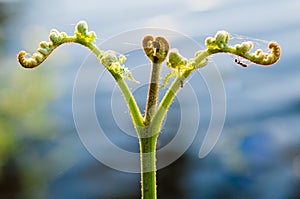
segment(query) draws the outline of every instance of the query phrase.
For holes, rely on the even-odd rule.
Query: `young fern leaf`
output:
[[[77,39],[82,40],[83,40],[88,43],[90,42],[94,42],[97,37],[95,32],[94,31],[90,31],[89,33],[88,28],[88,26],[86,22],[85,21],[81,21],[77,23],[75,31],[75,35]]]
[[[19,52],[18,57],[19,62],[23,67],[28,68],[34,68],[38,66],[45,61],[50,54],[59,46],[65,43],[71,42],[78,43],[79,43],[86,46],[90,43],[94,41],[96,38],[96,34],[93,32],[87,32],[87,26],[86,22],[82,21],[80,21],[76,26],[75,32],[75,36],[69,36],[64,32],[59,32],[58,30],[54,29],[51,30],[49,36],[49,42],[43,41],[40,44],[40,46],[36,51],[31,57],[27,55],[28,54],[24,51]]]
[[[188,64],[188,60],[181,55],[179,53],[177,49],[171,49],[168,56],[166,65],[171,69],[173,70],[163,78],[163,82],[161,86],[161,88],[165,88],[169,83],[169,80],[173,77],[175,76],[180,77],[184,71],[195,69]]]
[[[142,43],[144,50],[145,53],[148,57],[153,63],[162,63],[166,58],[168,54],[169,48],[169,44],[167,40],[163,37],[159,36],[155,38],[154,37],[150,35],[146,35],[143,40]]]
[[[124,55],[120,55],[118,59],[112,51],[100,51],[93,43],[97,37],[95,31],[88,31],[88,24],[84,21],[79,21],[75,27],[75,31],[73,36],[69,36],[64,32],[60,32],[55,29],[51,29],[49,36],[49,42],[43,41],[40,44],[40,46],[32,56],[28,56],[28,54],[24,51],[19,52],[18,57],[19,62],[23,67],[28,68],[34,68],[38,66],[45,61],[50,54],[59,46],[65,43],[73,42],[74,43],[78,43],[87,47],[93,52],[95,53],[99,60],[101,64],[103,64],[107,69],[116,74],[119,74],[122,78],[126,78],[134,82],[139,83],[133,77],[129,69],[122,65],[125,62],[126,58]]]
[[[179,53],[177,49],[172,49],[169,54],[168,57],[167,66],[172,69],[175,70],[179,71],[183,69],[186,69],[188,61],[181,55]]]
[[[262,51],[264,50],[259,49],[257,50],[253,53],[249,53],[253,46],[253,43],[250,41],[244,42],[240,44],[238,44],[234,46],[229,46],[228,43],[230,39],[229,33],[225,31],[218,31],[214,38],[210,37],[207,38],[205,42],[207,47],[207,52],[208,54],[212,54],[221,52],[234,54],[244,58],[254,63],[261,65],[265,65],[265,66],[273,64],[279,60],[281,51],[280,47],[278,43],[273,41],[269,42],[268,47],[270,49],[270,53],[266,53]]]
[[[140,83],[136,80],[135,80],[131,73],[129,69],[124,66],[123,64],[126,60],[126,58],[124,55],[120,55],[117,59],[116,53],[113,51],[109,50],[105,52],[103,57],[100,59],[100,63],[104,65],[108,70],[114,74],[118,74],[119,75],[123,78],[127,78],[127,79],[136,83]]]

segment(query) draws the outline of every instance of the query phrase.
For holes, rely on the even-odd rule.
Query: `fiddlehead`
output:
[[[124,66],[123,64],[126,60],[126,57],[123,55],[119,55],[119,58],[114,51],[108,50],[109,51],[105,51],[103,56],[100,59],[100,63],[104,65],[112,74],[115,74],[121,76],[122,78],[126,78],[136,83],[140,83],[136,80],[135,80],[131,73],[129,69]]]
[[[47,58],[54,50],[55,49],[62,44],[70,42],[79,43],[88,47],[93,51],[95,51],[101,54],[101,52],[96,50],[95,47],[90,45],[96,38],[96,35],[94,31],[88,32],[88,27],[86,23],[87,22],[81,21],[76,25],[74,36],[69,36],[64,32],[59,32],[58,30],[54,29],[51,30],[49,36],[49,42],[43,41],[40,44],[40,46],[32,56],[28,56],[28,54],[24,51],[20,51],[18,55],[18,58],[19,62],[23,67],[28,68],[34,68],[38,66],[46,60]]]
[[[173,70],[163,78],[163,82],[161,88],[165,88],[168,84],[170,79],[175,76],[181,76],[182,72],[185,70],[190,70],[194,68],[190,68],[188,64],[188,60],[181,55],[179,53],[177,49],[171,49],[168,56],[166,65],[171,69]]]
[[[40,65],[56,48],[65,43],[71,42],[80,44],[86,47],[94,53],[99,61],[112,75],[115,79],[121,90],[126,101],[131,114],[133,119],[133,122],[136,128],[143,126],[143,119],[136,102],[124,79],[126,78],[132,81],[137,82],[133,77],[130,71],[123,64],[127,58],[123,55],[118,56],[112,51],[102,51],[95,45],[93,43],[96,39],[96,35],[94,31],[88,31],[88,26],[85,21],[81,21],[76,24],[74,35],[72,36],[67,35],[65,32],[60,32],[55,29],[51,30],[49,36],[49,42],[43,41],[40,44],[40,46],[37,50],[32,56],[28,56],[26,52],[24,51],[19,52],[18,57],[19,62],[23,67],[28,68],[34,68]]]
[[[229,33],[225,31],[218,31],[214,38],[211,37],[207,38],[205,42],[207,47],[207,52],[208,54],[212,54],[221,52],[234,54],[244,58],[254,63],[261,65],[269,65],[273,64],[279,60],[281,51],[280,47],[278,43],[273,41],[269,42],[268,47],[270,49],[270,53],[264,52],[260,49],[256,50],[254,53],[250,53],[251,50],[253,46],[253,44],[251,41],[243,42],[234,46],[227,45],[230,39]]]
[[[161,36],[154,38],[153,36],[149,35],[148,35],[146,36],[145,36],[142,42],[142,43],[145,53],[151,61],[153,63],[162,63],[166,58],[168,54],[169,48],[169,44],[167,40],[163,37],[159,37]]]
[[[178,70],[179,71],[186,68],[187,67],[187,63],[188,63],[187,59],[185,58],[181,55],[179,53],[177,49],[172,49],[169,54],[168,56],[167,65],[170,68],[174,70]]]
[[[40,47],[37,50],[30,58],[25,51],[19,52],[18,57],[19,62],[23,67],[28,68],[34,68],[38,66],[45,61],[50,54],[59,46],[65,43],[73,42],[74,43],[78,43],[87,47],[96,55],[100,63],[104,65],[112,74],[115,78],[116,77],[126,78],[137,83],[139,83],[133,77],[131,73],[128,68],[126,68],[123,64],[127,58],[123,55],[120,55],[118,59],[116,55],[113,51],[102,51],[97,48],[93,43],[96,39],[96,35],[94,31],[88,31],[88,26],[86,22],[81,21],[76,24],[74,35],[69,37],[66,32],[60,32],[55,29],[51,29],[49,36],[49,42],[43,41],[40,43]],[[159,42],[162,39],[158,39]]]
[[[28,57],[27,53],[24,51],[20,51],[18,55],[18,60],[21,65],[26,68],[34,68],[38,66],[44,61],[47,59],[47,58],[51,53],[58,45],[58,40],[54,39],[53,41],[57,42],[55,43],[53,43],[51,38],[52,38],[51,33],[50,36],[50,42],[42,41],[40,44],[40,46],[34,54],[30,57]]]

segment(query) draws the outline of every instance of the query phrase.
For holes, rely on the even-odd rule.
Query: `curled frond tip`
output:
[[[169,54],[168,56],[167,65],[170,68],[175,70],[179,70],[186,67],[187,63],[188,63],[186,59],[181,55],[179,53],[177,49],[172,49]]]
[[[207,47],[207,52],[210,54],[218,53],[222,52],[227,53],[231,53],[239,56],[249,60],[250,61],[260,65],[269,65],[273,64],[279,60],[280,56],[280,51],[281,51],[280,47],[278,43],[273,41],[269,43],[268,48],[270,49],[270,53],[264,52],[260,49],[256,50],[254,53],[250,53],[253,47],[253,43],[250,41],[242,42],[241,44],[237,44],[233,46],[228,45],[230,38],[230,36],[228,32],[224,31],[218,31],[214,37],[208,37],[205,42],[205,43]]]
[[[26,68],[34,68],[40,65],[51,53],[55,48],[62,44],[66,42],[70,42],[68,40],[68,35],[64,32],[58,32],[55,28],[50,31],[49,37],[50,41],[48,42],[44,41],[40,42],[40,46],[32,56],[30,56],[24,51],[20,51],[18,55],[18,60],[21,65]]]
[[[273,41],[268,44],[268,48],[270,49],[270,53],[266,53],[264,52],[260,49],[256,50],[254,53],[250,54],[250,61],[252,61],[255,63],[263,65],[269,65],[273,64],[279,60],[281,51],[280,46],[277,42],[276,42]]]
[[[103,52],[103,55],[100,60],[101,64],[102,64],[110,71],[114,74],[116,74],[120,76],[122,78],[126,78],[136,83],[140,83],[136,80],[135,80],[131,73],[129,69],[124,66],[123,64],[126,60],[126,57],[123,55],[122,54],[117,57],[116,52],[110,50]]]
[[[53,46],[49,46],[50,43],[51,45],[51,42],[47,43],[48,42],[42,42],[41,41],[40,46],[37,50],[32,56],[28,56],[28,54],[24,51],[20,51],[18,54],[18,60],[21,65],[25,68],[34,68],[40,65],[50,54],[53,50]]]
[[[163,37],[159,36],[155,38],[153,36],[149,35],[148,35],[146,36],[145,36],[142,42],[142,45],[145,53],[152,62],[161,63],[165,60],[168,54],[169,48],[169,44],[167,40]]]
[[[67,33],[63,32],[59,32],[58,30],[54,29],[51,30],[49,36],[49,42],[43,41],[40,44],[40,46],[32,56],[28,56],[28,54],[24,51],[19,52],[18,56],[18,60],[21,65],[26,68],[32,68],[36,67],[42,63],[51,53],[53,50],[62,44],[70,42],[74,42],[79,43],[83,45],[88,46],[88,44],[92,42],[96,39],[96,35],[95,32],[91,31],[89,33],[87,24],[85,21],[81,21],[77,23],[75,30],[75,35],[73,36],[68,36]]]

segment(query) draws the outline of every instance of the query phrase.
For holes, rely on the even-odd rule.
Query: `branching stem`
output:
[[[152,68],[148,92],[146,108],[144,117],[143,117],[134,97],[124,78],[137,82],[133,77],[129,70],[122,65],[126,58],[123,54],[118,57],[113,51],[103,51],[93,44],[96,38],[96,34],[93,31],[89,32],[86,22],[80,21],[76,26],[75,33],[72,37],[63,32],[59,32],[55,29],[51,30],[49,37],[50,42],[42,41],[36,52],[30,58],[25,51],[19,52],[18,59],[21,65],[26,68],[34,68],[38,66],[59,46],[65,43],[78,43],[90,49],[96,56],[99,61],[111,74],[120,88],[131,115],[133,123],[137,131],[140,147],[141,181],[141,187],[142,199],[157,199],[156,170],[156,144],[163,122],[168,110],[182,83],[194,70],[204,67],[207,63],[207,59],[210,55],[218,53],[229,53],[237,55],[257,64],[264,65],[270,65],[279,60],[281,50],[279,44],[270,41],[269,45],[270,53],[266,53],[259,49],[253,53],[249,53],[253,46],[252,42],[245,42],[232,46],[228,46],[229,34],[225,31],[218,31],[214,38],[208,37],[205,42],[207,49],[196,52],[195,57],[189,61],[178,53],[178,50],[172,50],[169,54],[169,44],[164,37],[154,37],[149,35],[145,36],[142,42],[143,48],[146,54],[152,63]],[[176,77],[159,104],[158,100],[158,96],[160,85],[160,73],[162,64],[167,57],[167,66],[172,69]],[[166,84],[172,75],[168,75],[166,79]]]

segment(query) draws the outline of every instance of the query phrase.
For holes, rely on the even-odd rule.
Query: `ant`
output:
[[[235,62],[243,67],[247,67],[248,65],[245,63],[241,62],[239,58],[235,58],[234,62],[235,60]]]

